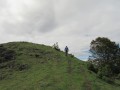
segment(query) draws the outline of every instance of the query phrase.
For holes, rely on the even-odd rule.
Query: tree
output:
[[[117,44],[109,39],[104,37],[100,37],[96,38],[94,41],[93,39],[90,46],[90,50],[91,56],[90,55],[89,60],[90,62],[98,67],[98,70],[103,69],[101,68],[106,67],[107,64],[107,67],[110,67],[108,68],[112,70],[108,70],[112,72],[111,73],[115,74],[118,73],[116,74],[120,73],[120,51],[119,44]]]
[[[53,47],[55,50],[60,51],[60,49],[58,43],[58,42],[54,44]]]

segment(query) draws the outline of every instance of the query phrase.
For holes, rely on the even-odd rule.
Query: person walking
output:
[[[69,49],[66,45],[64,52],[65,50],[65,55],[68,56]]]

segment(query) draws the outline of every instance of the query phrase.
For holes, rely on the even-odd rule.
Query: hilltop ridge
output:
[[[0,47],[1,54],[0,59],[0,90],[106,90],[119,90],[120,88],[120,86],[117,86],[109,84],[97,78],[96,77],[95,73],[92,72],[87,69],[87,62],[82,61],[77,59],[76,57],[69,55],[66,57],[64,52],[60,51],[58,51],[49,46],[41,45],[28,42],[11,42],[9,43],[1,44]]]

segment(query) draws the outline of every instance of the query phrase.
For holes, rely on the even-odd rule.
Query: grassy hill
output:
[[[95,74],[87,69],[87,63],[76,58],[70,55],[67,57],[65,56],[63,52],[56,51],[56,50],[49,46],[42,45],[25,42],[10,42],[12,43],[1,44],[0,47],[0,90],[120,90],[120,81],[118,80],[115,82],[118,84],[109,84],[97,78]]]

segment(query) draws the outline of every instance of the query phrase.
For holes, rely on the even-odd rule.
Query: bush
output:
[[[99,78],[110,84],[113,84],[115,79],[113,79],[115,78],[111,76],[111,72],[110,74],[108,69],[107,71],[105,66],[103,69],[98,71],[97,76]]]
[[[100,76],[102,79],[103,76],[108,77],[112,77],[113,75],[112,71],[108,65],[105,66],[100,68],[99,67],[98,76]]]
[[[5,73],[1,72],[0,73],[0,80],[3,80],[7,75]]]
[[[114,83],[114,79],[113,78],[109,78],[104,76],[101,78],[106,82],[110,84],[113,84]]]
[[[26,64],[21,64],[23,65],[19,65],[18,70],[21,71],[28,69],[28,65]]]
[[[58,51],[60,51],[60,49],[58,45],[58,43],[57,43],[53,45],[53,48]]]
[[[13,50],[9,50],[5,48],[2,46],[0,46],[0,63],[2,63],[10,60],[14,60],[15,58],[15,52]]]
[[[74,55],[73,54],[69,54],[71,58],[74,58]]]
[[[5,60],[9,60],[14,59],[15,55],[15,52],[11,50],[10,50],[6,51],[6,53],[4,55]]]
[[[120,81],[120,73],[117,75],[117,79],[119,79]]]
[[[95,73],[99,72],[98,71],[96,67],[95,69],[95,67],[92,63],[88,63],[87,67],[88,69],[89,70],[94,72]]]

